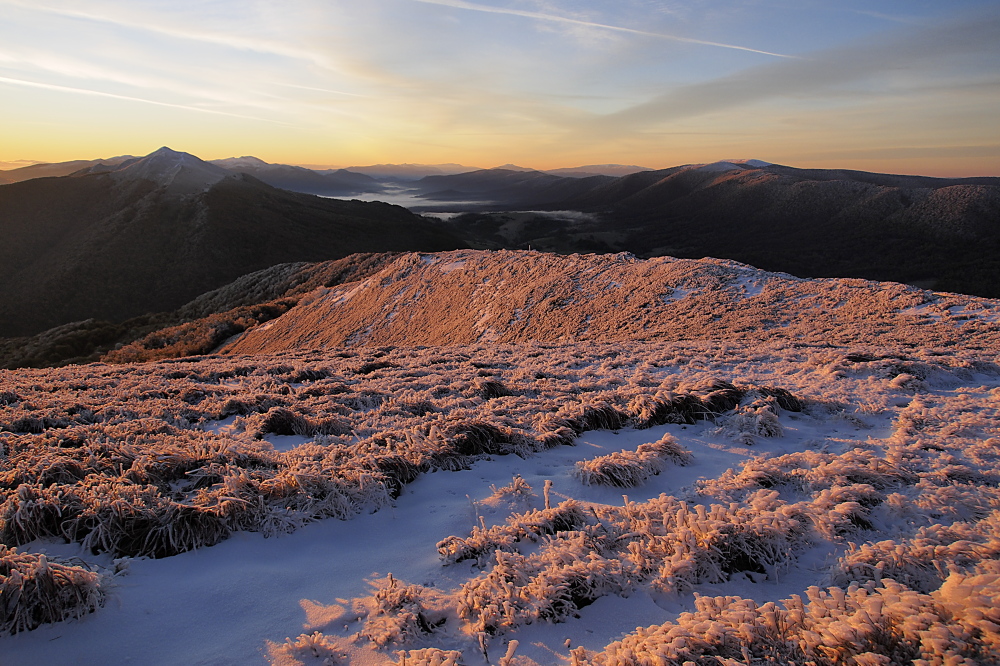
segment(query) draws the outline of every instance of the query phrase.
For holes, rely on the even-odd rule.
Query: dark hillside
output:
[[[209,352],[230,336],[279,316],[296,304],[303,295],[319,287],[329,287],[369,277],[396,258],[398,253],[361,253],[339,259],[315,263],[301,262],[281,264],[245,275],[230,283],[202,295],[174,311],[140,315],[119,323],[90,319],[59,326],[32,336],[0,339],[0,368],[43,367],[92,362],[111,351],[113,358],[132,360],[175,357]]]
[[[836,170],[802,170],[775,165],[760,167],[721,164],[641,172],[615,179],[578,181],[575,188],[551,184],[546,188],[509,192],[505,210],[574,210],[589,213],[589,217],[539,220],[533,224],[510,225],[510,213],[477,213],[448,220],[449,227],[474,247],[532,248],[561,253],[584,251],[630,251],[640,256],[719,257],[807,277],[854,277],[912,283],[936,289],[991,297],[1000,296],[1000,178],[945,179]]]
[[[0,295],[0,336],[24,336],[74,321],[92,319],[119,321],[149,313],[169,311],[240,276],[281,263],[335,259],[357,252],[417,250],[436,251],[462,247],[462,243],[437,226],[394,205],[333,200],[279,190],[243,174],[223,175],[224,171],[181,153],[159,151],[122,171],[39,179],[0,187],[0,277],[5,285]]]

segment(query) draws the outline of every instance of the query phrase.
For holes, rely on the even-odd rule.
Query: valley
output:
[[[418,214],[375,199],[420,194],[421,180],[388,183],[352,202],[283,190],[190,155],[164,149],[151,156],[0,186],[9,277],[7,331],[0,374],[0,641],[5,663],[175,663],[570,666],[803,663],[822,665],[908,663],[984,664],[999,661],[1000,459],[1000,300],[893,281],[793,273],[700,254],[699,238],[786,266],[806,265],[820,240],[832,266],[945,277],[972,261],[972,275],[992,275],[992,257],[954,247],[991,247],[995,178],[952,183],[865,174],[800,173],[754,161],[577,178],[523,171],[428,176],[457,195],[421,197],[438,215]],[[921,250],[929,237],[955,264]],[[460,194],[482,211],[447,210],[457,200]],[[666,240],[687,251],[662,254]]]

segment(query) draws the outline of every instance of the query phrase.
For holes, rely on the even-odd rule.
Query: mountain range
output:
[[[632,252],[639,256],[726,257],[767,269],[811,277],[854,277],[905,282],[941,290],[1000,297],[1000,178],[947,179],[838,170],[799,169],[751,160],[686,166],[635,173],[621,177],[559,178],[538,172],[486,171],[422,179],[424,200],[480,200],[479,211],[452,217],[443,223],[472,247],[486,249],[536,249],[555,252]]]
[[[0,187],[0,278],[5,286],[0,295],[0,336],[23,336],[78,320],[95,319],[118,321],[148,313],[173,310],[201,294],[251,272],[289,261],[323,261],[362,251],[412,250],[416,245],[431,251],[462,247],[462,243],[432,223],[397,206],[322,198],[278,189],[244,173],[235,173],[187,154],[163,148],[147,156],[126,160],[116,165],[93,165],[69,176],[33,179]]]
[[[342,197],[366,193],[375,193],[383,191],[384,187],[374,178],[365,174],[344,169],[320,171],[294,166],[267,163],[254,157],[241,157],[213,160],[211,163],[233,172],[247,173],[272,186],[291,191],[333,197]]]
[[[129,160],[135,159],[135,156],[128,155],[110,158],[91,160],[78,160],[56,163],[41,163],[0,171],[0,184],[14,183],[37,178],[66,176],[81,170],[100,165],[113,166]]]
[[[0,187],[0,353],[0,366],[39,365],[90,359],[163,329],[181,326],[200,331],[198,344],[191,344],[188,329],[159,340],[162,348],[210,351],[228,335],[234,335],[282,315],[317,287],[329,288],[374,274],[396,259],[391,252],[431,252],[467,248],[486,250],[539,250],[559,254],[629,252],[639,259],[663,256],[692,259],[717,257],[808,278],[865,278],[988,297],[1000,297],[1000,178],[945,179],[837,170],[805,170],[754,160],[735,160],[613,175],[564,176],[516,167],[426,176],[405,185],[421,200],[459,213],[425,218],[397,206],[315,196],[273,186],[281,182],[292,188],[347,186],[375,190],[387,184],[363,174],[338,169],[326,173],[244,157],[208,162],[164,147],[147,156],[27,167],[9,171],[40,176]]]

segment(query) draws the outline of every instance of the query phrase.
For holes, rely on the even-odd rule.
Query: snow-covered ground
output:
[[[291,533],[268,537],[241,530],[215,545],[156,559],[120,560],[102,608],[78,618],[0,638],[3,666],[40,664],[397,664],[399,651],[438,648],[463,652],[460,664],[499,663],[512,640],[519,641],[512,664],[568,664],[597,656],[610,643],[643,627],[683,620],[698,596],[734,596],[764,604],[834,583],[846,555],[866,544],[895,538],[902,549],[922,527],[980,530],[985,545],[1000,539],[989,531],[998,502],[1000,379],[996,366],[982,356],[912,357],[726,345],[698,347],[642,345],[384,351],[375,371],[357,364],[366,360],[313,354],[256,359],[258,369],[237,384],[220,380],[213,386],[230,395],[312,396],[302,412],[318,418],[316,401],[337,399],[340,412],[351,406],[356,432],[343,438],[265,432],[255,447],[273,448],[276,461],[313,447],[361,446],[381,422],[423,396],[450,417],[516,419],[546,401],[584,399],[584,404],[615,404],[615,395],[631,401],[629,411],[640,419],[637,400],[719,376],[752,386],[779,385],[803,401],[803,412],[774,406],[752,390],[738,407],[702,421],[587,431],[575,443],[518,455],[478,454],[466,469],[427,471],[407,485],[389,506],[359,516],[310,522]],[[694,518],[697,505],[719,507],[709,512],[772,506],[775,521],[800,522],[792,550],[761,569],[756,563],[712,580],[678,571],[633,577],[620,593],[605,593],[554,620],[503,621],[480,637],[473,625],[482,610],[460,611],[471,580],[486,580],[498,561],[492,553],[452,563],[442,559],[437,544],[446,539],[505,525],[511,515],[575,499],[607,525],[632,513],[673,505],[673,496]],[[661,473],[630,489],[582,483],[574,472],[577,463],[671,437],[692,455],[685,467],[669,461]],[[122,378],[160,376],[160,387],[198,381],[206,392],[212,368],[229,367],[243,373],[251,359],[154,364],[123,371]],[[392,633],[411,607],[378,616],[379,594],[412,586],[423,596],[421,622],[430,623],[417,635]],[[78,544],[39,539],[18,548],[56,560],[116,568],[111,554],[93,555]],[[255,416],[194,420],[188,426],[212,439],[248,442]],[[6,403],[23,410],[27,395],[60,371],[23,371],[4,375]],[[571,532],[526,540],[500,550],[527,557],[555,552]],[[473,395],[467,377],[488,374],[521,397]],[[277,374],[324,366],[330,376],[320,380],[274,381]],[[641,555],[638,540],[634,549],[602,551],[605,568]],[[8,453],[30,438],[9,434],[2,441]],[[399,403],[376,390],[397,387]],[[426,379],[428,389],[414,388],[413,379]],[[586,402],[588,391],[607,402]],[[522,492],[502,492],[519,482]],[[974,634],[978,642],[987,643],[988,634]],[[441,386],[458,398],[444,398]]]
[[[787,418],[786,436],[755,447],[741,446],[713,433],[713,424],[659,426],[643,430],[589,431],[572,446],[562,446],[527,457],[495,456],[463,471],[439,471],[423,475],[405,489],[392,508],[345,521],[327,520],[305,526],[297,532],[267,539],[259,534],[239,533],[218,545],[162,559],[131,560],[126,574],[118,577],[106,607],[81,619],[44,627],[3,639],[4,666],[48,664],[267,664],[275,647],[303,633],[318,631],[340,636],[355,634],[359,628],[348,601],[371,593],[367,581],[391,573],[400,580],[441,589],[454,588],[475,572],[470,562],[443,567],[435,545],[449,535],[465,535],[482,517],[489,526],[503,521],[510,513],[481,503],[491,495],[490,487],[508,485],[517,474],[538,493],[531,506],[541,508],[544,481],[553,481],[553,502],[571,498],[587,502],[621,505],[623,493],[638,503],[663,493],[690,497],[697,479],[710,479],[756,455],[782,454],[815,446],[816,442],[833,436],[841,445],[863,441],[870,432],[842,423],[831,424],[803,416]],[[566,655],[565,640],[597,651],[614,638],[637,627],[661,623],[692,607],[693,594],[683,595],[667,605],[640,591],[628,598],[604,598],[580,611],[580,618],[563,623],[529,626],[507,637],[521,640],[518,652],[544,665]],[[690,466],[672,466],[639,488],[620,489],[584,485],[572,476],[574,462],[659,440],[668,431],[695,456]],[[737,594],[763,601],[780,599],[818,581],[823,573],[807,567],[776,580],[753,583],[743,576],[728,584],[699,586],[701,594]],[[27,549],[62,557],[80,558],[111,566],[110,557],[94,557],[74,545],[34,542]],[[268,435],[277,448],[308,440],[304,437]],[[833,548],[822,547],[819,556],[828,557]]]

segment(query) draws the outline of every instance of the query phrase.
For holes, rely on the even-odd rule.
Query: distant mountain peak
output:
[[[234,157],[212,160],[208,162],[222,167],[231,169],[236,168],[251,168],[269,166],[269,163],[254,156],[243,156],[239,157]]]
[[[490,170],[499,170],[520,171],[524,172],[537,171],[534,169],[520,166],[513,164],[508,163],[500,166],[494,167]]]
[[[755,159],[728,159],[706,164],[700,164],[690,165],[700,171],[713,172],[720,172],[750,168],[760,168],[772,166],[771,163]]]
[[[135,180],[149,180],[178,194],[192,194],[204,191],[227,176],[229,172],[221,167],[204,161],[189,153],[176,151],[164,146],[146,156],[125,162],[109,173],[118,181]]]
[[[582,177],[599,175],[619,177],[642,171],[652,171],[653,168],[634,165],[608,164],[595,164],[575,167],[568,167],[544,170],[544,172],[553,175],[572,177]]]
[[[728,159],[723,161],[733,164],[742,165],[757,168],[761,168],[771,166],[773,166],[773,163],[757,159]]]

